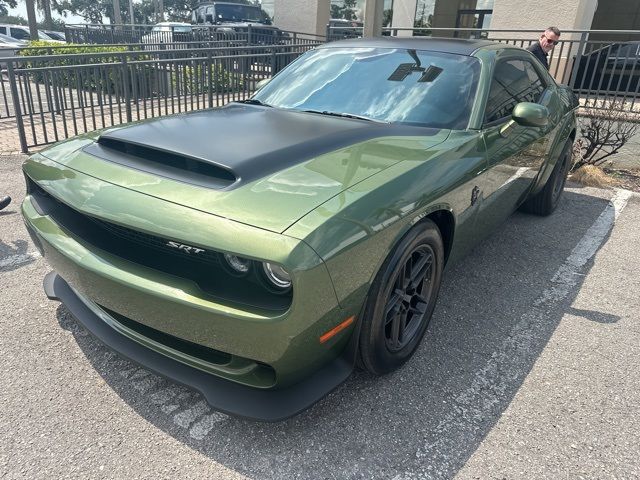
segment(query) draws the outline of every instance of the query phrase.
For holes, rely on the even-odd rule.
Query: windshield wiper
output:
[[[314,110],[303,110],[303,112],[310,113],[320,114],[330,116],[334,116],[346,118],[350,118],[364,120],[372,122],[388,124],[389,122],[381,120],[359,115],[348,113],[337,112]]]
[[[241,103],[246,104],[257,105],[267,107],[272,107],[272,105],[267,104],[260,101],[261,100],[253,99],[248,99],[244,100],[239,100],[234,102],[237,103]]]

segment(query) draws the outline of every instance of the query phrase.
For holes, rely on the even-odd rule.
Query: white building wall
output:
[[[543,29],[549,26],[555,26],[561,30],[569,30],[590,29],[593,18],[597,5],[597,0],[538,0],[534,2],[524,2],[520,0],[494,0],[493,13],[490,29],[524,30],[533,29]],[[531,38],[531,33],[515,32],[517,33],[508,35],[515,38]]]
[[[329,22],[330,8],[330,0],[274,0],[274,24],[283,30],[322,35],[326,35],[326,26]]]
[[[417,0],[395,0],[393,4],[393,10],[392,27],[399,28],[413,28],[415,20],[416,12]],[[412,36],[412,32],[408,31],[400,31],[397,36]]]

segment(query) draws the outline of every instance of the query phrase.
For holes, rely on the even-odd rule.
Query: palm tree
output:
[[[27,14],[31,40],[38,40],[37,20],[36,18],[34,0],[26,0]]]
[[[117,25],[121,25],[122,23],[120,5],[120,0],[113,0],[113,15],[114,23]]]
[[[39,11],[43,12],[44,16],[44,24],[47,29],[53,29],[53,25],[51,9],[51,0],[36,0],[36,6]],[[54,0],[54,5],[56,1]]]

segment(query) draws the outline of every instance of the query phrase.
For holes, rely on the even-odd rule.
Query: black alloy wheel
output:
[[[426,219],[417,224],[405,235],[385,261],[371,286],[363,315],[359,341],[359,362],[363,368],[376,375],[381,375],[397,369],[413,355],[426,331],[434,309],[440,285],[444,260],[444,251],[442,239],[437,226],[430,220]]]
[[[385,308],[385,335],[386,345],[389,351],[396,352],[407,346],[419,330],[428,307],[432,291],[434,273],[433,264],[435,255],[432,248],[427,245],[422,245],[413,251],[405,263],[396,270],[397,278],[389,299]]]

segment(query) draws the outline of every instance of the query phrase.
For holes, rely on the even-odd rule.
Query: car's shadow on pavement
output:
[[[57,313],[61,326],[73,332],[78,344],[94,367],[119,396],[149,422],[227,468],[254,479],[309,478],[414,478],[416,472],[427,478],[450,478],[463,466],[505,411],[565,313],[580,315],[597,322],[610,323],[618,319],[595,312],[571,311],[571,304],[585,277],[581,275],[562,289],[550,281],[606,206],[608,201],[581,193],[567,192],[558,211],[547,219],[516,213],[498,231],[446,273],[434,317],[423,342],[413,359],[396,373],[378,379],[358,371],[336,391],[309,410],[289,420],[273,424],[262,424],[229,417],[210,410],[199,394],[155,376],[110,352],[84,331],[61,306]],[[588,272],[590,261],[581,273]]]

